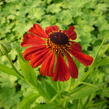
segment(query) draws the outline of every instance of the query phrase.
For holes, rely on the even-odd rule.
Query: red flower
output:
[[[24,51],[23,56],[25,59],[25,60],[29,61],[29,62],[33,68],[37,67],[37,66],[41,65],[40,72],[41,75],[46,76],[51,76],[54,81],[65,81],[69,79],[71,75],[72,78],[77,78],[78,76],[78,70],[71,56],[75,57],[77,60],[86,66],[88,66],[92,63],[93,59],[92,57],[87,55],[83,53],[81,47],[79,43],[72,41],[75,40],[77,36],[74,30],[74,26],[70,26],[68,30],[59,30],[59,27],[55,25],[53,26],[47,27],[44,31],[38,24],[34,24],[34,25],[24,36],[23,41],[21,44],[22,47],[28,47],[29,45],[29,48],[28,48]]]

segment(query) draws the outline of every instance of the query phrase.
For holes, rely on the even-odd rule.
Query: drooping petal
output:
[[[76,32],[74,30],[74,26],[70,26],[68,30],[64,30],[64,34],[65,32],[68,36],[70,38],[73,40],[75,40],[77,36]]]
[[[67,52],[66,55],[66,56],[68,60],[68,67],[71,74],[72,79],[73,78],[77,78],[78,76],[78,69],[76,65],[71,57]]]
[[[76,50],[70,50],[70,53],[79,61],[86,66],[89,66],[91,63],[92,65],[93,59],[92,57],[85,54]]]
[[[37,52],[41,51],[42,53],[42,49],[44,51],[46,47],[45,45],[38,45],[40,46],[35,46],[28,48],[24,51],[23,56],[25,59],[25,60],[29,60],[33,57],[31,56]]]
[[[23,40],[21,44],[22,47],[32,46],[36,45],[40,45],[45,43],[45,41],[39,37],[36,36],[30,33],[26,33],[23,38]]]
[[[53,74],[53,78],[51,78],[55,81],[65,81],[69,79],[70,77],[70,73],[66,64],[64,61],[64,60],[61,54],[59,52],[58,56],[56,66],[55,72]]]
[[[45,30],[47,34],[49,34],[53,32],[58,32],[59,31],[59,27],[55,25],[47,27],[46,28]]]
[[[30,62],[30,63],[32,66],[34,68],[40,65],[40,63],[41,65],[43,61],[44,62],[50,53],[49,54],[49,49],[45,49],[44,51],[39,54],[35,55],[33,54],[31,59]]]
[[[45,60],[42,65],[41,69],[40,70],[41,75],[46,76],[52,76],[53,74],[53,69],[55,56],[53,53],[50,53],[50,54]]]
[[[74,50],[82,51],[82,48],[80,44],[76,42],[72,41],[70,41],[71,49]]]
[[[34,24],[33,26],[28,32],[35,34],[35,35],[43,38],[47,38],[48,36],[45,32],[41,27],[39,24]]]

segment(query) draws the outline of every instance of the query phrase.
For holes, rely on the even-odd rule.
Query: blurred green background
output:
[[[60,102],[59,107],[54,101],[50,104],[47,104],[47,101],[40,95],[38,91],[34,90],[34,88],[30,87],[26,82],[14,76],[5,73],[0,70],[0,109],[18,109],[16,108],[25,109],[45,109],[43,108],[50,109],[63,109],[65,108],[60,107],[64,100],[68,97],[67,105],[67,109],[109,109],[109,0],[0,0],[0,42],[4,41],[10,44],[6,46],[12,49],[7,49],[11,52],[9,54],[12,60],[12,61],[19,71],[21,71],[17,62],[17,54],[14,49],[18,47],[19,51],[23,51],[20,47],[21,37],[22,39],[23,35],[33,24],[38,23],[44,28],[51,25],[58,25],[62,29],[67,29],[69,25],[74,25],[78,36],[76,40],[77,42],[81,43],[84,52],[96,58],[93,69],[88,76],[83,82],[85,82],[84,86],[79,85],[77,89],[72,90],[66,89],[70,81],[76,81],[72,79],[68,81],[61,84],[61,88],[63,91],[60,96],[62,98],[55,100]],[[80,64],[78,65],[79,71],[79,78],[85,75],[88,70],[89,69]],[[5,56],[0,56],[0,64],[6,65],[10,67],[7,61]],[[40,77],[42,82],[50,79],[44,78]],[[89,83],[94,85],[93,88],[86,85]],[[21,102],[27,99],[31,101],[26,101],[22,103]],[[36,68],[37,76],[39,68]],[[30,98],[31,96],[37,98],[35,99]],[[40,108],[40,105],[36,106],[36,104],[42,104]],[[73,92],[73,96],[69,97]],[[20,107],[17,105],[24,105]],[[55,85],[58,83],[52,83]]]

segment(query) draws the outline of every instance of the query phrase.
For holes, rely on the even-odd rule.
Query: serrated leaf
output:
[[[0,86],[2,87],[6,87],[13,88],[15,85],[15,81],[17,81],[17,77],[3,73],[0,72]]]
[[[4,107],[5,109],[9,109],[13,107],[16,106],[17,102],[18,104],[20,100],[20,96],[22,96],[20,94],[15,92],[15,88],[3,87],[4,88],[0,88],[0,107]],[[16,108],[17,107],[15,107],[15,108]]]
[[[33,93],[23,99],[20,103],[20,105],[19,103],[17,109],[32,109],[30,108],[33,102],[37,99],[38,95]]]
[[[61,11],[61,5],[63,4],[59,3],[61,4],[51,4],[49,7],[48,5],[47,12],[56,13],[57,13]]]

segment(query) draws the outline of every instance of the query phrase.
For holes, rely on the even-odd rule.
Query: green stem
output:
[[[94,65],[95,61],[90,67],[88,71],[87,73],[86,71],[86,75],[80,80],[83,81],[88,77],[88,75],[94,70],[95,66]],[[95,56],[94,60],[96,60],[97,57],[102,46],[105,41],[105,38],[104,38],[99,47]]]
[[[16,68],[13,64],[8,54],[5,54],[5,55],[8,60],[8,61],[17,74],[19,78],[23,79],[23,77]]]
[[[101,48],[105,41],[105,38],[104,38],[99,47],[96,54],[94,59],[96,59],[97,56]]]

